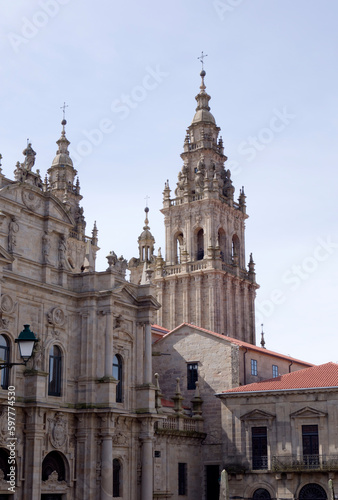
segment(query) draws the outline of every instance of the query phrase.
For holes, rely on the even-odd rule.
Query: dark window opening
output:
[[[254,470],[267,469],[268,467],[267,444],[267,427],[252,427],[252,467]]]
[[[0,361],[4,363],[9,363],[10,359],[10,351],[9,342],[5,336],[4,335],[0,335]],[[9,385],[9,367],[4,367],[6,368],[1,369],[0,374],[1,372],[1,388],[7,390]]]
[[[185,463],[179,463],[178,466],[178,494],[181,495],[187,495],[187,464]]]
[[[269,500],[271,499],[271,495],[270,494],[267,490],[263,488],[258,488],[254,493],[252,498],[254,499],[252,500]]]
[[[196,387],[196,381],[198,381],[198,364],[196,363],[188,363],[187,366],[187,389],[190,390],[194,390]]]
[[[49,372],[48,395],[61,396],[61,368],[62,360],[61,351],[58,346],[55,345],[51,347],[49,355]]]
[[[113,377],[117,380],[119,381],[116,387],[116,402],[120,402],[121,403],[123,399],[123,375],[122,370],[123,372],[122,363],[122,359],[120,355],[115,355],[113,359]]]
[[[317,467],[319,464],[319,448],[318,429],[318,425],[303,425],[302,428],[303,457],[305,463],[310,467]]]
[[[202,260],[204,257],[204,234],[203,229],[200,229],[197,234],[197,260]]]
[[[310,484],[305,485],[301,490],[299,494],[299,500],[326,500],[327,496],[324,489],[319,485],[314,483],[310,483]]]
[[[275,378],[279,376],[278,367],[277,365],[272,365],[272,374],[273,378]]]
[[[118,497],[122,496],[121,493],[121,480],[122,470],[121,463],[118,459],[114,459],[113,462],[113,497]]]

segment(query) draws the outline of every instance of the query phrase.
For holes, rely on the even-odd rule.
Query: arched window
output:
[[[184,234],[180,233],[176,236],[176,243],[175,241],[176,249],[176,263],[179,264],[181,263],[181,254],[183,247],[183,242],[184,240],[183,235]]]
[[[0,450],[0,469],[3,471],[4,477],[3,479],[6,481],[9,480],[10,467],[9,462],[9,452],[6,450],[2,448]]]
[[[238,265],[240,264],[239,259],[240,261],[240,241],[237,235],[235,234],[232,239],[232,260],[234,265]]]
[[[58,481],[62,481],[66,480],[66,476],[65,465],[64,461],[61,455],[57,451],[53,451],[46,455],[43,461],[42,466],[42,480],[44,481],[48,480],[49,476],[55,471],[58,475]]]
[[[122,402],[123,384],[123,365],[121,356],[118,354],[114,356],[113,361],[113,377],[117,380],[119,381],[116,387],[116,402]]]
[[[113,463],[113,497],[121,497],[122,495],[122,466],[120,460],[114,458]]]
[[[220,256],[222,261],[225,262],[226,260],[226,237],[225,232],[221,227],[218,232],[218,242],[220,249]]]
[[[3,335],[0,335],[0,361],[5,363],[9,363],[10,359],[10,351],[9,342],[7,338]],[[4,367],[6,368],[1,369],[1,385],[2,389],[8,389],[9,381],[9,367]]]
[[[61,373],[62,358],[61,351],[59,347],[55,345],[53,345],[50,350],[49,355],[49,368],[48,391],[48,395],[57,396],[61,396],[61,379],[62,371]]]
[[[197,234],[197,260],[202,260],[204,257],[204,233],[203,229],[200,229]]]
[[[271,500],[271,496],[269,492],[266,489],[260,488],[254,492],[252,499],[253,497],[253,500]]]
[[[299,494],[299,500],[326,500],[327,496],[325,490],[319,485],[315,483],[309,483],[302,488]]]

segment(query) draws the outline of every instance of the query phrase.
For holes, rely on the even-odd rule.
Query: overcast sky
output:
[[[61,131],[62,105],[66,102],[67,135],[73,160],[79,176],[88,236],[97,220],[100,250],[96,270],[106,270],[106,255],[112,250],[128,259],[138,255],[137,239],[143,227],[145,198],[148,194],[150,227],[158,246],[164,247],[162,196],[165,179],[175,189],[186,129],[195,114],[195,96],[199,92],[201,64],[198,57],[204,50],[207,92],[211,95],[211,110],[221,131],[237,197],[241,186],[245,187],[247,199],[246,262],[251,251],[256,262],[257,280],[261,287],[257,294],[257,344],[263,322],[267,348],[315,363],[338,360],[337,266],[338,262],[337,208],[337,140],[338,116],[337,79],[338,3],[334,0],[173,0],[169,3],[152,0],[135,1],[18,0],[4,4],[0,22],[2,39],[0,48],[1,92],[0,149],[3,173],[12,179],[16,161],[23,161],[22,153],[28,137],[37,153],[35,166],[44,177],[54,157]]]

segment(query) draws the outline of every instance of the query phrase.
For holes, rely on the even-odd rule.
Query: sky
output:
[[[179,171],[186,128],[190,125],[196,108],[195,95],[199,92],[201,63],[198,58],[204,51],[205,84],[211,97],[210,106],[222,135],[237,199],[243,185],[247,196],[246,261],[252,251],[256,266],[257,280],[260,285],[256,298],[257,344],[264,324],[266,348],[316,364],[338,360],[338,321],[337,288],[338,246],[337,221],[338,94],[337,90],[338,4],[335,0],[176,0],[169,2],[127,0],[123,2],[77,0],[19,0],[7,3],[0,18],[0,96],[0,149],[3,173],[12,179],[16,161],[23,161],[22,153],[28,138],[37,154],[35,166],[44,177],[55,155],[61,131],[62,107],[66,102],[66,132],[74,165],[78,172],[87,226],[86,233],[90,236],[95,220],[99,231],[98,271],[107,269],[106,255],[112,250],[128,259],[138,255],[137,239],[144,224],[144,209],[147,197],[150,225],[157,247],[164,247],[164,226],[161,212],[164,183],[167,179],[174,191]]]

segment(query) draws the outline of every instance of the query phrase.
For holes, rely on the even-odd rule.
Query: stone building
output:
[[[200,396],[203,401],[202,413],[206,435],[202,445],[200,469],[200,487],[204,500],[211,500],[218,497],[218,478],[223,463],[222,404],[214,395],[218,392],[240,386],[247,382],[258,381],[305,368],[312,365],[248,343],[203,329],[194,325],[182,324],[153,343],[153,370],[159,374],[159,383],[162,391],[166,398],[174,398],[175,394],[172,379],[180,380],[181,395],[184,401],[190,401],[195,392],[196,381]]]
[[[25,161],[16,165],[14,181],[0,174],[0,356],[2,361],[15,365],[1,369],[0,399],[3,404],[0,419],[0,498],[22,500],[43,498],[51,500],[124,498],[147,500],[152,497],[153,487],[165,497],[166,480],[162,486],[161,464],[153,466],[154,446],[164,453],[163,444],[172,438],[171,455],[175,454],[177,435],[183,456],[193,447],[192,473],[199,471],[199,444],[204,437],[200,415],[182,407],[162,409],[159,391],[152,383],[151,325],[160,306],[154,295],[154,287],[149,281],[139,286],[125,280],[127,261],[113,252],[109,253],[107,271],[95,272],[95,259],[98,248],[97,229],[95,225],[90,237],[86,236],[79,181],[68,151],[64,119],[57,153],[43,181],[38,170],[34,172],[35,154],[30,143],[24,151]],[[29,325],[39,340],[34,355],[26,366],[16,366],[20,361],[15,341],[24,325]],[[15,392],[15,488],[9,489],[10,458],[7,402],[8,388]],[[161,422],[168,412],[172,414],[170,428]],[[155,437],[155,423],[161,428]]]
[[[338,417],[338,364],[328,363],[323,365],[311,367],[271,379],[223,391],[217,395],[222,403],[222,429],[223,435],[222,466],[228,471],[230,498],[255,499],[253,500],[275,498],[304,500],[309,499],[323,500],[335,498],[333,490],[338,488],[338,437],[337,433]]]

